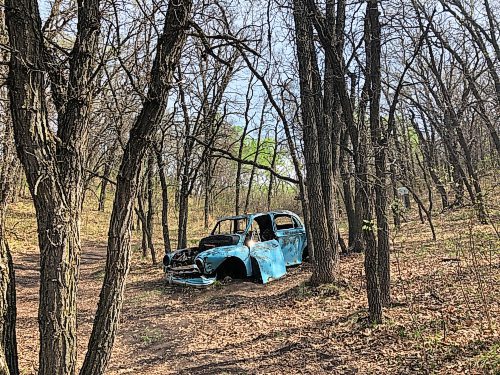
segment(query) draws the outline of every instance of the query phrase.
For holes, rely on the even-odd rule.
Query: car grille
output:
[[[198,277],[202,276],[198,269],[195,265],[188,265],[190,266],[186,266],[168,267],[166,268],[166,272],[173,276],[177,277],[186,278]]]

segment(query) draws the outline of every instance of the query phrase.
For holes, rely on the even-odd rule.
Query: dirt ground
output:
[[[107,374],[413,374],[417,373],[460,374],[500,373],[500,344],[499,333],[500,311],[500,244],[492,226],[478,226],[465,210],[437,217],[438,241],[433,242],[427,225],[414,221],[406,223],[392,239],[392,296],[395,304],[384,311],[384,324],[375,327],[367,325],[362,255],[356,254],[341,258],[343,287],[325,286],[315,290],[305,284],[311,272],[307,264],[289,269],[286,277],[263,286],[242,280],[201,290],[166,285],[161,269],[141,257],[136,245],[117,339]],[[10,211],[10,240],[15,262],[18,299],[18,339],[22,374],[36,374],[38,358],[38,258],[32,214],[27,204],[17,204]],[[90,211],[83,222],[84,242],[82,251],[78,317],[79,361],[83,360],[102,281],[105,258],[105,230],[107,215]]]

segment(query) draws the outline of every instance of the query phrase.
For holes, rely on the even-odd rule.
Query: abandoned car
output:
[[[286,267],[299,264],[307,257],[307,245],[305,228],[299,217],[291,211],[276,211],[227,217],[219,219],[210,235],[202,239],[197,247],[188,248],[165,254],[163,261],[164,270],[170,283],[175,284],[198,286],[205,286],[213,284],[217,280],[223,280],[229,277],[233,279],[239,279],[248,277],[265,283],[283,276],[286,272]]]

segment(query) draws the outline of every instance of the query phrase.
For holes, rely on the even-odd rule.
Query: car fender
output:
[[[202,261],[204,265],[204,274],[212,274],[216,272],[219,267],[224,263],[224,261],[230,258],[238,258],[244,263],[248,277],[251,275],[251,270],[252,270],[248,247],[241,245],[236,245],[234,246],[226,246],[214,248],[203,252],[197,255],[195,262],[197,258]]]

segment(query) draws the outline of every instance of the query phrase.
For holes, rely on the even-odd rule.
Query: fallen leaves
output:
[[[498,298],[500,294],[499,256],[492,228],[476,226],[475,255],[467,251],[470,241],[463,220],[443,221],[438,224],[440,237],[436,243],[426,241],[425,226],[415,222],[404,223],[400,234],[394,239],[392,257],[392,307],[384,308],[384,325],[372,326],[367,323],[362,254],[354,254],[341,259],[342,274],[345,280],[340,286],[327,285],[312,289],[307,284],[311,269],[308,264],[289,269],[286,277],[266,285],[238,281],[205,290],[167,286],[160,269],[141,259],[139,253],[134,253],[133,266],[129,276],[121,322],[108,374],[146,373],[151,374],[334,374],[495,373],[498,367],[500,309]],[[18,329],[21,367],[25,374],[36,374],[38,342],[37,324],[38,256],[31,247],[21,247],[21,240],[13,245],[18,283]],[[83,359],[102,280],[101,274],[105,264],[105,232],[94,229],[85,238],[79,287],[79,362]],[[462,261],[441,261],[459,255]]]

